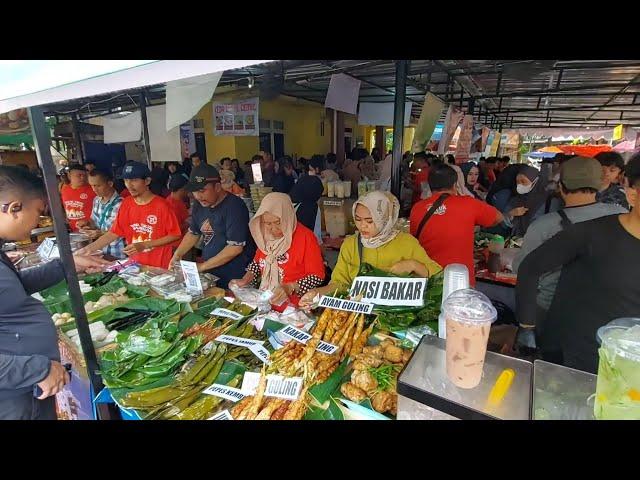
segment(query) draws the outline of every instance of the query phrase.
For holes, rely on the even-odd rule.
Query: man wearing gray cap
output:
[[[573,224],[615,214],[627,213],[626,209],[618,205],[606,204],[596,201],[596,196],[602,184],[602,168],[599,162],[593,158],[579,157],[573,157],[562,164],[559,184],[560,194],[564,203],[564,208],[556,212],[549,213],[540,217],[530,225],[525,235],[522,247],[516,256],[513,263],[513,269],[516,274],[519,267],[527,255],[562,230]],[[538,338],[543,329],[542,325],[553,299],[562,269],[558,268],[541,276],[538,283],[537,306],[538,306],[536,327]],[[552,349],[551,345],[538,345],[546,357],[553,361],[553,353],[544,350]]]

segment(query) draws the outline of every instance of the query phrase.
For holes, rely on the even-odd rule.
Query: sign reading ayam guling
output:
[[[376,305],[393,306],[403,306],[420,307],[424,305],[424,294],[426,289],[427,279],[423,278],[374,277],[372,276],[360,276],[355,278],[351,286],[350,295],[353,300],[361,296],[360,302],[371,303]]]

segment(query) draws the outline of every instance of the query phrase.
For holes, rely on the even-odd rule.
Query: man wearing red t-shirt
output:
[[[449,166],[444,164],[438,164],[431,169],[429,180],[429,185],[433,193],[432,197],[418,202],[412,209],[410,215],[410,230],[412,235],[417,236],[417,231],[421,222],[434,203],[444,194],[449,195],[426,222],[418,236],[418,240],[427,253],[429,257],[444,267],[453,263],[458,263],[466,265],[469,271],[471,287],[475,285],[475,276],[473,256],[475,226],[490,227],[503,222],[503,216],[497,209],[472,197],[456,195],[455,184],[457,180],[457,172]]]
[[[85,167],[79,164],[74,164],[69,167],[67,175],[70,183],[62,187],[61,192],[62,201],[70,227],[73,232],[78,232],[79,230],[76,224],[80,220],[89,220],[91,216],[94,198],[97,196],[87,181],[87,173]]]
[[[176,216],[164,199],[152,193],[149,188],[151,181],[150,172],[147,166],[139,162],[131,161],[125,164],[122,175],[126,186],[131,195],[123,200],[117,216],[110,231],[82,250],[90,252],[101,249],[121,237],[125,238],[127,245],[123,252],[142,265],[159,267],[166,269],[172,256],[171,244],[175,242],[181,238],[181,230]]]
[[[182,235],[186,233],[189,225],[188,220],[190,216],[189,210],[187,206],[189,201],[188,194],[185,188],[189,180],[184,176],[180,175],[175,175],[169,182],[168,186],[171,193],[165,199],[167,203],[175,214],[181,229]],[[180,245],[180,241],[171,244],[171,248],[176,248]]]

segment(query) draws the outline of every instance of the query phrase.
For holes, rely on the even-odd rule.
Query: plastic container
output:
[[[596,419],[607,420],[640,420],[640,324],[627,328],[619,325],[609,325],[600,331],[602,345],[599,351],[599,362],[594,409],[594,415]]]
[[[367,181],[367,192],[372,192],[377,190],[377,185],[376,181]]]
[[[342,182],[344,194],[344,198],[350,198],[351,196],[351,182],[349,181],[344,181]]]
[[[328,197],[334,197],[335,195],[335,183],[337,183],[332,181],[327,183],[327,193]]]
[[[482,293],[472,289],[463,289],[454,292],[448,296],[442,307],[446,320],[446,364],[447,374],[452,383],[458,387],[469,389],[476,387],[481,381],[491,323],[497,319],[497,312],[487,297]]]
[[[366,194],[367,192],[367,182],[365,181],[362,181],[358,182],[358,196],[360,197]]]
[[[468,289],[470,285],[469,274],[467,266],[463,264],[450,264],[445,267],[444,272],[443,288],[442,305],[445,301],[453,292],[463,289]],[[441,311],[438,321],[438,336],[441,338],[446,338],[446,329],[445,316],[443,311]]]
[[[344,187],[343,182],[335,182],[334,186],[335,192],[335,196],[338,198],[344,198]]]

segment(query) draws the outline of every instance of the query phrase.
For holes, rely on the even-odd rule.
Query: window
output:
[[[276,159],[284,156],[284,121],[263,119],[259,119],[259,136],[260,150],[271,152]]]

